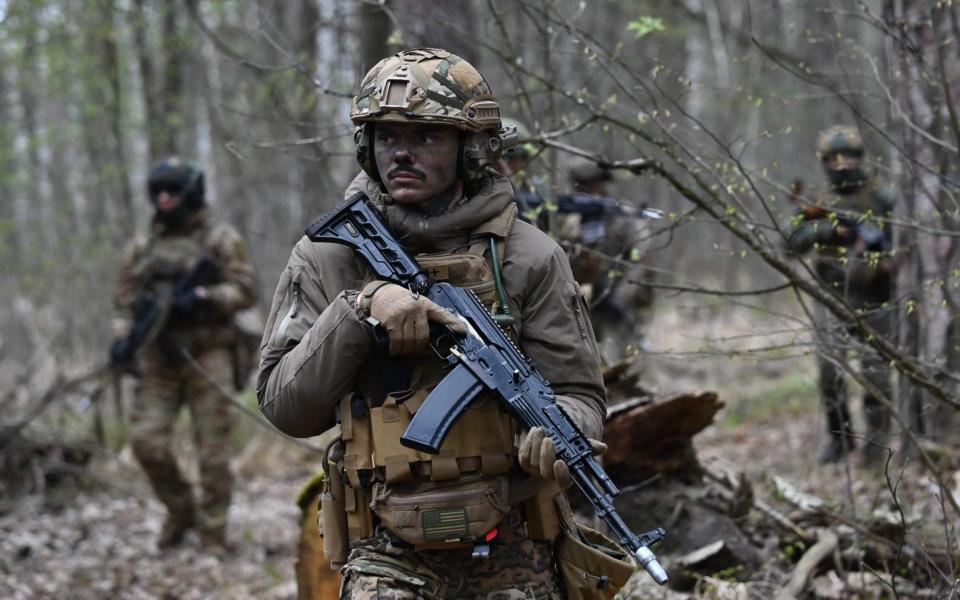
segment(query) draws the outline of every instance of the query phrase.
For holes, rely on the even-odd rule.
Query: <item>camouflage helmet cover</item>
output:
[[[448,51],[430,48],[419,48],[400,52],[382,60],[369,71],[361,83],[361,89],[352,102],[351,119],[355,125],[381,121],[421,121],[440,124],[448,124],[469,132],[475,132],[489,129],[498,130],[501,125],[499,106],[486,81],[471,64]]]
[[[818,157],[822,160],[826,160],[827,157],[837,152],[845,152],[857,155],[862,156],[864,152],[864,147],[861,135],[855,127],[838,125],[829,128],[821,132],[818,137],[817,146]]]
[[[460,176],[469,181],[479,180],[487,168],[498,159],[505,145],[502,135],[499,105],[483,77],[469,62],[445,50],[430,48],[418,48],[402,51],[382,60],[369,71],[361,83],[361,88],[351,105],[351,120],[358,128],[355,136],[357,161],[372,178],[382,183],[372,153],[372,125],[385,122],[420,123],[452,126],[465,132],[458,158]]]

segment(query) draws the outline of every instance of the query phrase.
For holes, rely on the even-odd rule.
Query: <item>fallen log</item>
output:
[[[621,485],[627,485],[646,480],[653,476],[686,471],[695,473],[699,472],[699,465],[692,443],[692,437],[712,423],[715,415],[723,406],[714,392],[705,392],[697,394],[681,394],[657,402],[642,402],[624,410],[613,407],[604,429],[604,441],[609,445],[604,457],[605,470]]]

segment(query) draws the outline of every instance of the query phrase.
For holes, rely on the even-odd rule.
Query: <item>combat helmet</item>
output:
[[[817,151],[833,190],[842,194],[852,193],[862,187],[868,179],[868,175],[860,160],[864,155],[865,151],[862,138],[856,128],[848,126],[836,125],[821,132],[818,138]],[[847,164],[838,168],[827,163],[830,156],[839,152],[850,155],[858,159],[851,164]]]
[[[194,163],[177,157],[169,157],[154,166],[149,175],[147,184],[150,201],[156,206],[158,197],[161,192],[183,197],[183,206],[190,210],[198,210],[204,206],[205,191],[203,171]]]
[[[383,122],[400,122],[450,125],[462,131],[458,170],[461,176],[468,181],[481,178],[487,166],[494,164],[504,148],[499,105],[489,86],[482,76],[469,62],[447,51],[433,48],[419,48],[402,51],[382,60],[370,70],[362,80],[360,90],[352,101],[350,120],[358,127],[355,137],[358,164],[375,180],[381,181],[373,155],[373,125]]]
[[[502,119],[502,128],[506,135],[511,136],[517,140],[530,138],[530,131],[523,123],[516,119],[506,117]],[[504,158],[511,158],[526,159],[534,153],[529,143],[522,144],[518,143],[505,143],[503,153]]]
[[[577,157],[571,161],[568,171],[568,175],[570,182],[574,184],[587,185],[598,183],[605,183],[613,180],[613,176],[610,170],[600,167],[595,162],[585,158]]]
[[[829,128],[821,132],[818,137],[817,146],[818,155],[821,161],[825,160],[832,154],[838,152],[843,152],[858,156],[863,156],[864,152],[864,147],[862,138],[859,132],[856,128],[849,126],[837,125]]]

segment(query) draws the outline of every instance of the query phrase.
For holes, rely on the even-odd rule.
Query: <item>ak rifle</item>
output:
[[[514,345],[472,292],[447,283],[433,281],[415,259],[396,239],[363,192],[349,198],[311,225],[305,233],[312,242],[329,242],[346,245],[361,256],[380,279],[400,285],[429,299],[455,315],[466,325],[466,333],[458,334],[441,325],[439,337],[432,342],[436,351],[441,354],[449,347],[446,357],[452,368],[419,408],[401,439],[402,445],[436,455],[451,427],[477,397],[488,390],[496,393],[525,428],[542,427],[555,444],[558,458],[567,464],[573,480],[601,519],[607,524],[619,544],[632,554],[658,584],[666,583],[668,576],[649,547],[666,535],[661,528],[640,535],[634,534],[612,504],[619,491],[595,457],[590,441],[557,403],[550,385],[526,356]],[[377,325],[381,339],[386,333]]]

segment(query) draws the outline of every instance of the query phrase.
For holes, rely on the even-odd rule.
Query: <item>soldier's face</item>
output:
[[[457,181],[457,165],[459,145],[459,131],[453,127],[436,125],[378,123],[374,129],[374,155],[378,170],[385,187],[395,202],[406,204],[418,204],[425,203],[451,188]]]
[[[168,192],[162,191],[157,196],[157,208],[162,212],[169,212],[177,208],[182,203],[182,197],[177,195],[172,195]]]
[[[829,154],[823,162],[828,170],[836,171],[855,168],[859,167],[862,161],[861,157],[854,153],[840,151]]]

